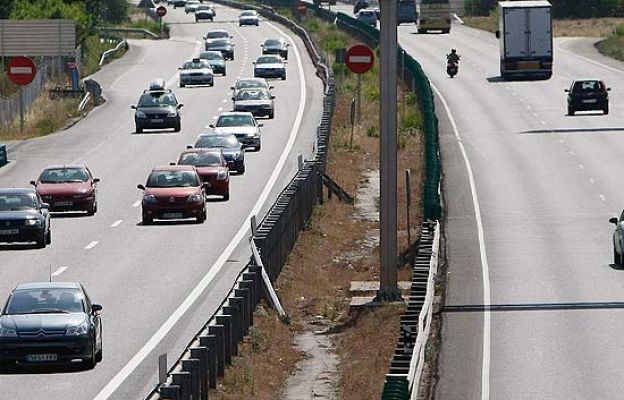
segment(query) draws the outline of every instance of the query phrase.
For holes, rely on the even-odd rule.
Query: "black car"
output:
[[[371,4],[367,1],[369,0],[357,0],[355,4],[353,9],[353,13],[356,14],[362,9],[368,8],[370,5]]]
[[[177,99],[170,89],[165,90],[145,91],[139,100],[137,105],[132,105],[131,108],[136,110],[135,115],[135,124],[137,133],[142,133],[144,129],[157,129],[172,128],[178,133],[181,129],[181,120],[180,109],[184,105],[177,102]]]
[[[0,365],[5,366],[59,363],[79,361],[87,368],[92,369],[102,358],[102,327],[100,313],[102,309],[100,305],[92,303],[83,286],[75,282],[37,282],[20,284],[13,289],[0,315]]]
[[[288,49],[289,43],[286,43],[283,39],[279,38],[280,39],[266,39],[264,43],[261,45],[262,49],[262,54],[277,54],[281,56],[284,60],[288,60]]]
[[[241,175],[245,173],[245,150],[235,135],[231,134],[218,135],[212,134],[201,134],[198,138],[194,146],[187,146],[187,148],[200,148],[204,147],[221,148],[225,159],[226,159],[230,171],[236,171],[237,174]]]
[[[225,38],[223,39],[216,39],[209,41],[205,41],[205,51],[218,51],[222,53],[223,57],[227,60],[234,60],[234,45],[230,39]]]
[[[51,236],[49,204],[43,202],[40,197],[36,192],[35,188],[6,188],[0,190],[0,242],[36,242],[37,248],[45,248],[47,244],[51,244]]]
[[[173,0],[173,3],[174,9],[180,7],[185,7],[186,3],[187,0]]]
[[[250,112],[255,116],[266,116],[270,119],[274,119],[274,102],[275,96],[272,95],[269,90],[262,88],[253,88],[249,89],[242,89],[238,91],[234,97],[232,97],[233,103],[233,111],[245,111]]]
[[[572,82],[570,88],[564,91],[568,93],[567,98],[567,111],[568,115],[574,115],[576,111],[602,110],[605,115],[609,113],[609,102],[608,93],[611,89],[601,80],[577,80]]]

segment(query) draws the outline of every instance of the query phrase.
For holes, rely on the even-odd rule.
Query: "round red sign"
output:
[[[164,17],[166,15],[167,11],[167,9],[163,6],[159,6],[156,10],[157,15],[160,17]]]
[[[347,51],[346,56],[346,65],[348,69],[354,73],[359,74],[363,74],[370,70],[374,64],[375,57],[373,52],[370,48],[366,46],[361,44],[351,46]]]
[[[11,81],[16,84],[21,85],[26,85],[33,81],[35,77],[37,71],[35,66],[33,62],[30,58],[22,56],[12,57],[7,65],[6,70],[8,76]]]

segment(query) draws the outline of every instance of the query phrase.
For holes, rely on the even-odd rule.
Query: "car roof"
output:
[[[195,171],[195,167],[194,166],[184,165],[168,165],[166,166],[162,166],[155,167],[151,170],[153,171]]]
[[[252,116],[253,118],[253,114],[251,112],[235,111],[231,111],[229,112],[223,112],[219,114],[219,117],[224,116],[233,116],[237,115],[242,116]]]
[[[196,148],[188,149],[182,152],[181,155],[183,154],[192,153],[212,153],[217,152],[222,153],[222,148],[216,147],[198,147],[200,148]],[[218,135],[213,135],[216,136]]]
[[[54,165],[50,165],[43,168],[44,170],[51,169],[67,169],[82,168],[86,168],[86,164],[56,164]]]
[[[211,33],[218,32],[228,33],[229,34],[227,30],[223,29],[212,29],[207,32],[207,33]]]
[[[232,138],[232,136],[235,140],[236,138],[235,134],[231,133],[227,133],[219,132],[221,133],[209,132],[203,132],[205,133],[201,133],[197,136],[197,140],[198,140],[204,137],[225,137]]]
[[[35,289],[80,289],[81,285],[76,282],[31,282],[27,283],[22,283],[17,285],[14,289],[14,291],[22,290]]]
[[[0,188],[0,194],[33,194],[33,196],[36,192],[34,188]]]

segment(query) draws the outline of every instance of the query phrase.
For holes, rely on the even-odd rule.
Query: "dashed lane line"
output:
[[[88,250],[93,248],[100,242],[96,241],[93,241],[88,244],[88,245],[83,248],[86,250]]]

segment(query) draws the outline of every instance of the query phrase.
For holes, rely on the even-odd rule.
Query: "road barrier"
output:
[[[118,43],[116,47],[113,48],[103,52],[100,59],[99,64],[100,67],[105,63],[107,58],[113,55],[114,55],[122,49],[126,50],[128,49],[128,45],[127,41],[124,39]]]
[[[238,277],[230,292],[217,311],[200,330],[166,374],[166,381],[157,384],[146,400],[166,400],[208,399],[208,389],[216,388],[218,379],[223,377],[225,368],[238,353],[238,346],[253,324],[253,313],[256,306],[264,296],[262,270],[252,257]],[[323,175],[325,171],[335,92],[333,73],[305,31],[295,23],[265,8],[255,7],[262,15],[288,27],[301,37],[317,69],[317,73],[324,82],[325,92],[321,121],[317,128],[314,158],[302,163],[297,173],[279,196],[257,228],[253,240],[260,253],[262,264],[271,281],[275,281],[282,269],[300,231],[310,218],[315,204],[323,199]],[[251,7],[247,4],[234,2],[227,0],[216,0],[221,4],[242,9]]]

